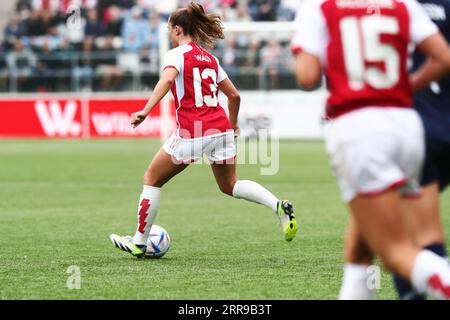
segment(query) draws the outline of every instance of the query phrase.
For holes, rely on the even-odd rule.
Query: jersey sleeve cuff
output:
[[[177,68],[173,65],[168,65],[164,67],[163,70],[165,70],[171,68],[172,68],[178,71],[179,72],[178,68]]]
[[[298,55],[302,50],[303,49],[299,46],[292,46],[291,49],[291,53],[294,55]]]
[[[438,33],[439,33],[439,31],[438,27],[434,25],[434,27],[432,28],[430,27],[427,33],[420,36],[413,40],[413,43],[414,41],[416,45],[418,45],[420,44],[428,38]]]
[[[228,76],[224,77],[220,79],[217,79],[217,82],[218,84],[227,79],[228,79]]]

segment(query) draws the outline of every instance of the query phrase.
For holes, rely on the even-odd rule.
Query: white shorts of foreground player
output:
[[[417,113],[413,109],[395,108],[384,108],[374,107],[354,111],[330,121],[326,126],[325,133],[327,151],[331,159],[331,163],[339,184],[344,202],[350,202],[356,195],[375,195],[390,189],[397,188],[406,196],[412,196],[417,194],[419,189],[418,181],[424,156],[424,135],[422,123]]]

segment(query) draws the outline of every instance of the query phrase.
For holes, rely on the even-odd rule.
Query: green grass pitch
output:
[[[172,238],[172,247],[166,256],[158,260],[138,260],[112,246],[108,238],[110,233],[133,234],[136,226],[136,207],[142,184],[142,175],[153,155],[160,146],[159,141],[139,139],[81,141],[77,140],[0,140],[0,298],[5,299],[335,299],[340,288],[342,273],[342,238],[348,215],[342,203],[322,142],[283,141],[280,146],[280,171],[274,176],[260,176],[260,165],[240,165],[237,172],[240,178],[258,181],[279,196],[293,201],[299,223],[298,237],[290,244],[284,241],[274,214],[262,206],[231,198],[219,193],[208,165],[193,165],[163,188],[160,211],[156,223],[166,228]],[[66,287],[68,266],[77,265],[81,271],[81,289],[71,291]],[[389,274],[383,272],[378,298],[395,299]],[[450,231],[450,195],[447,191],[443,196],[442,204],[446,231]]]

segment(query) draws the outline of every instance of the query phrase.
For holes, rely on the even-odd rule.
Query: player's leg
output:
[[[423,138],[420,120],[415,113],[404,110],[369,110],[355,111],[355,113],[332,122],[327,131],[327,149],[331,156],[332,164],[340,185],[344,201],[348,202],[356,223],[356,226],[370,250],[381,258],[386,267],[392,272],[396,272],[405,279],[411,281],[418,292],[431,294],[435,297],[450,298],[450,267],[444,259],[427,250],[423,250],[412,241],[403,222],[402,211],[402,199],[397,189],[402,185],[411,189],[416,186],[417,176],[420,171],[423,154]],[[364,125],[367,123],[384,123],[380,127]],[[397,116],[400,121],[393,121]]]
[[[417,244],[421,246],[425,246],[439,243],[442,244],[445,242],[445,238],[442,221],[441,221],[439,205],[439,186],[437,182],[434,182],[423,187],[421,197],[410,199],[405,199],[404,203],[405,221],[407,224],[408,230]]]
[[[267,207],[277,213],[278,201],[279,199],[276,197],[269,191],[257,183],[249,180],[238,180],[236,173],[236,154],[235,139],[233,134],[225,134],[225,135],[214,138],[208,146],[203,150],[210,162],[213,173],[220,190],[224,193],[228,195],[265,205]]]
[[[276,213],[279,199],[268,190],[256,182],[249,180],[238,180],[236,173],[236,163],[231,163],[212,163],[211,166],[214,176],[221,192],[239,199],[243,199],[264,205]]]
[[[406,280],[410,281],[419,293],[426,293],[438,298],[450,299],[450,267],[446,260],[427,250],[423,250],[411,241],[400,213],[402,209],[400,194],[395,191],[389,191],[373,197],[366,197],[358,196],[350,202],[350,207],[357,226],[371,250],[379,256],[388,270],[396,273]]]
[[[344,251],[345,261],[343,282],[340,293],[339,299],[344,300],[356,300],[361,299],[366,300],[372,298],[374,293],[367,285],[369,273],[366,271],[372,260],[372,254],[364,240],[357,231],[353,218],[351,218],[345,238]],[[403,300],[423,300],[424,296],[416,292],[410,282],[397,275],[393,274],[394,278],[394,283],[399,296]],[[439,246],[431,245],[430,246],[420,245],[425,249],[429,250],[441,256]],[[411,206],[405,206],[405,216],[409,215],[409,219],[415,219],[410,215],[419,208],[410,209],[406,209]]]
[[[369,285],[369,275],[370,277],[369,267],[373,262],[373,254],[360,233],[358,232],[354,218],[352,216],[349,221],[344,241],[344,258],[345,262],[343,280],[339,296],[339,300],[369,300],[373,298],[374,294],[374,290]]]
[[[238,199],[242,199],[264,205],[276,213],[280,220],[287,241],[291,241],[295,236],[297,229],[297,225],[292,204],[288,201],[279,199],[268,190],[256,182],[249,180],[238,180],[236,173],[236,163],[233,159],[224,163],[212,163],[211,166],[213,172],[217,183],[221,191],[226,194],[234,197]]]
[[[173,157],[166,152],[162,147],[155,156],[144,175],[144,183],[143,190],[140,196],[137,213],[138,219],[137,229],[134,237],[122,237],[115,235],[111,235],[112,242],[119,248],[130,253],[135,256],[141,256],[145,253],[146,243],[152,224],[156,217],[159,207],[161,187],[173,177],[185,169],[189,164],[180,164],[173,161]]]
[[[404,205],[404,220],[407,224],[410,235],[417,245],[433,252],[442,257],[446,257],[445,238],[439,210],[439,190],[440,186],[445,186],[445,177],[449,177],[446,173],[449,167],[450,159],[446,159],[446,150],[450,150],[440,138],[441,130],[435,128],[429,125],[436,122],[435,119],[430,119],[425,112],[422,117],[426,130],[426,155],[421,174],[420,183],[423,187],[421,192],[422,196],[418,198],[407,198],[403,201]],[[394,275],[394,284],[401,299],[408,299],[421,300],[425,298],[414,291],[410,283],[398,276]]]
[[[431,251],[442,257],[446,257],[445,238],[441,221],[439,207],[439,187],[437,182],[435,182],[423,187],[421,197],[414,199],[405,199],[404,204],[404,219],[411,237],[418,246]],[[423,300],[423,296],[415,292],[412,286],[409,282],[394,274],[394,283],[400,299],[407,300]]]
[[[422,197],[404,200],[405,209],[405,220],[408,224],[409,230],[417,244],[424,247],[436,245],[442,247],[437,251],[445,251],[445,236],[440,214],[439,191],[446,187],[446,180],[450,178],[450,156],[448,156],[450,148],[444,146],[437,141],[433,141],[429,136],[426,142],[426,157],[422,172],[421,182],[422,188]]]
[[[144,175],[144,184],[143,191],[139,199],[138,214],[138,224],[136,233],[133,239],[134,244],[143,245],[147,242],[148,235],[159,208],[160,196],[162,186],[175,176],[184,170],[189,164],[181,164],[173,161],[173,157],[166,152],[162,147],[155,156]]]

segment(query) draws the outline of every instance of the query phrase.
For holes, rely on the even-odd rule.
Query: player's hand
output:
[[[238,125],[233,125],[232,127],[234,131],[234,137],[237,138],[240,136],[240,129]]]
[[[148,113],[143,110],[131,114],[131,117],[130,122],[133,128],[135,128],[141,123],[144,121],[148,114]]]

